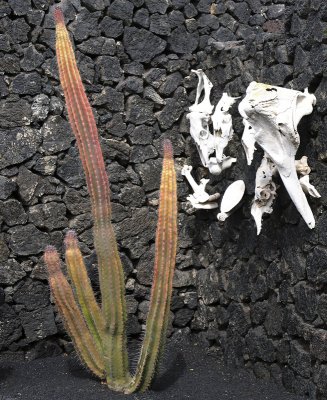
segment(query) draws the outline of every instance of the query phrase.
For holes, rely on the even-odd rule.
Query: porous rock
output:
[[[156,55],[161,54],[165,50],[166,46],[166,42],[162,39],[150,32],[142,28],[140,29],[132,27],[129,27],[124,30],[124,36],[123,41],[125,49],[128,54],[133,60],[147,63],[151,61]]]
[[[10,236],[9,246],[15,254],[20,255],[28,255],[37,254],[41,253],[49,242],[49,235],[39,230],[32,224],[28,224],[20,227],[14,227],[9,230]]]
[[[12,307],[11,308],[8,304],[4,304],[0,306],[0,322],[1,320],[0,327],[1,327],[0,332],[0,349],[8,347],[11,343],[20,338],[22,334],[21,322],[18,316],[15,312]]]
[[[17,128],[5,129],[0,129],[0,152],[1,156],[0,161],[0,169],[13,165],[18,164],[26,160],[35,154],[41,142],[41,136],[39,131],[35,129],[28,127],[15,127]]]

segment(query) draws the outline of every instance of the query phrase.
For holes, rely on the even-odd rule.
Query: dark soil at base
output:
[[[195,343],[175,343],[167,346],[165,357],[161,371],[150,390],[143,394],[123,395],[111,391],[81,366],[74,356],[60,356],[52,358],[47,358],[26,362],[16,362],[10,361],[0,362],[0,400],[114,400],[118,399],[143,400],[179,400],[183,399],[200,400],[303,400],[305,398],[287,393],[284,388],[276,386],[272,381],[262,380],[257,380],[252,373],[245,370],[227,368],[219,358],[207,355],[205,349]]]

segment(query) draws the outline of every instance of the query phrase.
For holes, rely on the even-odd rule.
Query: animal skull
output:
[[[246,132],[246,143],[251,143],[249,130],[251,130],[251,134],[277,168],[283,182],[293,202],[311,230],[315,225],[315,221],[310,207],[302,189],[297,174],[295,162],[295,155],[300,142],[300,138],[296,129],[299,122],[303,116],[311,113],[316,102],[316,98],[306,90],[303,92],[278,87],[255,82],[251,82],[246,92],[246,96],[239,105],[239,111],[245,122]],[[247,158],[250,160],[251,156]]]

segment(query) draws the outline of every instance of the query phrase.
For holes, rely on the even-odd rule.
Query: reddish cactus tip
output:
[[[54,17],[56,24],[62,23],[63,25],[64,23],[64,16],[62,11],[60,7],[56,6],[58,7],[55,7],[54,13]]]
[[[163,143],[164,151],[164,157],[167,158],[172,159],[173,157],[173,147],[171,141],[169,139],[165,139]]]
[[[46,246],[45,251],[46,254],[50,254],[57,253],[57,251],[55,247],[56,246],[51,245],[47,245],[49,246]]]
[[[77,236],[75,231],[73,230],[68,230],[65,237],[65,240],[64,240],[66,248],[71,247],[73,245],[77,244]]]
[[[48,268],[48,270],[50,274],[54,274],[60,271],[60,260],[59,255],[55,247],[50,245],[46,247],[44,254],[44,260]]]

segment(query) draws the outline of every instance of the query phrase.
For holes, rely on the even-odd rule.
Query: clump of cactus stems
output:
[[[126,309],[124,275],[111,218],[110,190],[94,117],[83,86],[65,24],[63,14],[59,7],[55,11],[56,33],[56,48],[61,84],[64,92],[70,124],[75,135],[86,178],[88,190],[90,194],[92,211],[94,222],[93,233],[98,262],[101,297],[101,305],[95,298],[75,233],[71,230],[67,234],[65,240],[66,251],[65,255],[70,284],[62,271],[60,257],[55,248],[51,246],[47,247],[44,257],[48,269],[50,287],[60,313],[80,358],[89,369],[101,379],[105,379],[109,388],[126,393],[147,390],[156,370],[159,356],[162,351],[166,335],[169,316],[177,241],[177,206],[176,183],[172,146],[168,139],[164,143],[164,155],[161,179],[157,230],[156,235],[154,273],[150,304],[145,333],[136,370],[132,376],[129,370],[126,333]]]

